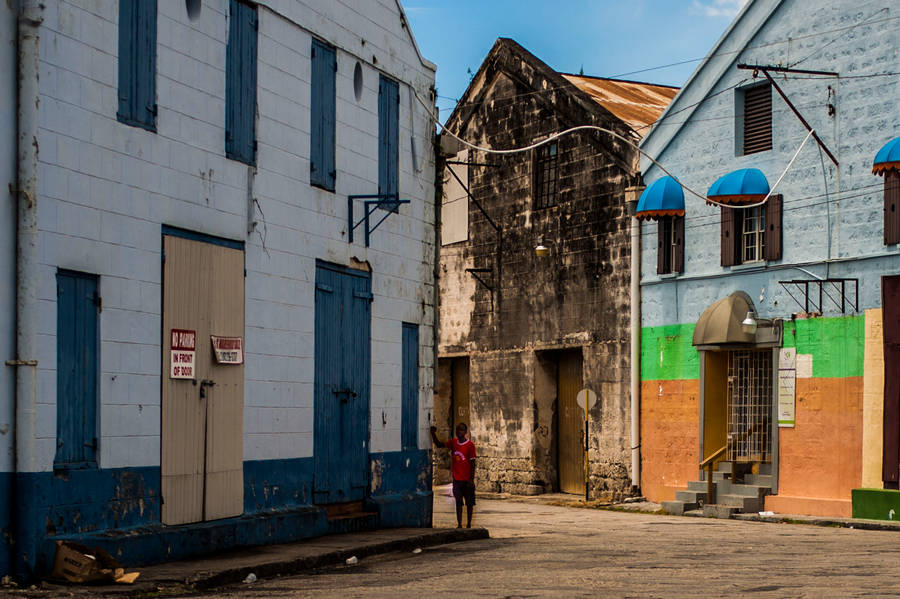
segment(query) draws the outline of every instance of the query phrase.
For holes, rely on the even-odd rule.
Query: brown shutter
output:
[[[780,260],[782,256],[782,222],[783,196],[779,194],[770,196],[765,206],[765,218],[766,226],[765,249],[765,258],[767,261]]]
[[[747,89],[744,93],[744,135],[743,154],[749,154],[765,151],[772,149],[772,92],[770,83]]]
[[[735,224],[738,219],[735,218],[735,210],[731,208],[721,207],[721,266],[733,266],[736,262],[736,229]]]
[[[685,218],[684,216],[673,216],[673,234],[675,238],[675,245],[674,249],[675,253],[675,258],[674,271],[679,273],[684,272],[684,263],[685,255],[684,246],[685,242],[684,238]]]
[[[665,222],[667,217],[661,217],[657,222],[658,251],[657,252],[657,274],[666,274],[668,271],[667,266],[665,240],[666,242],[665,228],[666,230]]]
[[[884,361],[883,435],[883,480],[886,488],[898,488],[898,479],[900,479],[900,276],[884,276],[882,280],[882,292]]]
[[[884,209],[884,243],[888,245],[900,243],[900,174],[896,170],[892,170],[885,174]]]

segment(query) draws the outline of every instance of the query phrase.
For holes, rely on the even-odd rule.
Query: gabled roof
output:
[[[436,64],[428,60],[423,57],[413,34],[407,17],[400,0],[394,0],[399,11],[402,25],[406,31],[420,61],[422,65],[432,71],[436,71],[437,67]]]
[[[729,26],[659,118],[656,125],[646,134],[640,144],[642,150],[654,158],[659,159],[680,130],[741,55],[751,41],[768,21],[784,0],[749,0]],[[647,158],[642,156],[641,161],[644,175],[656,168]],[[680,115],[670,124],[667,120],[667,116]]]
[[[655,119],[678,90],[670,87],[629,81],[560,74],[512,39],[498,38],[448,119],[447,126],[458,132],[463,132],[471,117],[481,104],[496,76],[501,72],[511,77],[533,92],[535,99],[561,111],[564,105],[577,116],[573,125],[593,124],[619,129],[623,135],[630,134],[638,138]],[[636,131],[641,126],[643,131]]]
[[[590,96],[598,103],[630,126],[639,135],[643,137],[679,91],[677,87],[630,81],[569,74],[563,74],[564,77]]]

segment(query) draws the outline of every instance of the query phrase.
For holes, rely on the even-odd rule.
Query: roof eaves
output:
[[[401,4],[400,0],[395,0],[398,9],[400,13],[402,23],[407,32],[411,42],[422,65],[428,69],[436,72],[437,68],[436,64],[424,58],[420,50],[414,35],[413,35],[409,21]]]
[[[735,18],[672,101],[658,118],[656,123],[641,141],[640,146],[642,151],[658,159],[697,109],[709,92],[722,78],[739,55],[767,22],[784,0],[750,0]],[[669,114],[681,110],[686,110],[676,127],[659,128]],[[646,157],[641,156],[642,170],[645,175],[656,167]],[[744,27],[744,35],[737,39],[731,39],[739,33],[738,28],[750,19],[755,19]],[[712,74],[704,84],[701,80],[702,75],[712,69]]]

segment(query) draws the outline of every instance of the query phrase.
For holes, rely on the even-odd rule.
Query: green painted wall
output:
[[[813,354],[813,376],[817,378],[837,378],[862,376],[864,363],[865,323],[864,315],[835,318],[819,318],[784,322],[783,346],[796,348],[798,354]],[[641,340],[641,379],[646,381],[653,380],[680,380],[699,379],[699,354],[691,343],[695,324],[678,324],[643,328]]]
[[[864,366],[865,320],[864,315],[835,318],[818,318],[784,322],[783,347],[796,347],[797,354],[812,354],[813,378],[837,378],[863,376]]]
[[[677,324],[643,328],[641,335],[641,380],[672,380],[699,379],[699,354],[692,344],[694,324]]]

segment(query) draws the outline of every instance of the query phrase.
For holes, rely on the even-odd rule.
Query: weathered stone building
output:
[[[576,392],[587,387],[600,397],[590,412],[590,493],[593,497],[624,494],[629,488],[630,260],[629,217],[626,210],[625,189],[639,182],[638,154],[631,144],[598,130],[582,130],[551,140],[528,151],[501,155],[464,147],[448,159],[444,180],[440,282],[439,368],[434,421],[443,437],[458,421],[468,422],[479,450],[477,484],[480,489],[530,494],[554,491],[584,493],[583,409],[576,407]],[[593,124],[636,142],[676,93],[673,88],[640,83],[558,74],[511,39],[498,39],[445,126],[475,147],[498,149],[523,148],[573,127]],[[440,483],[450,476],[439,452],[435,476]]]

